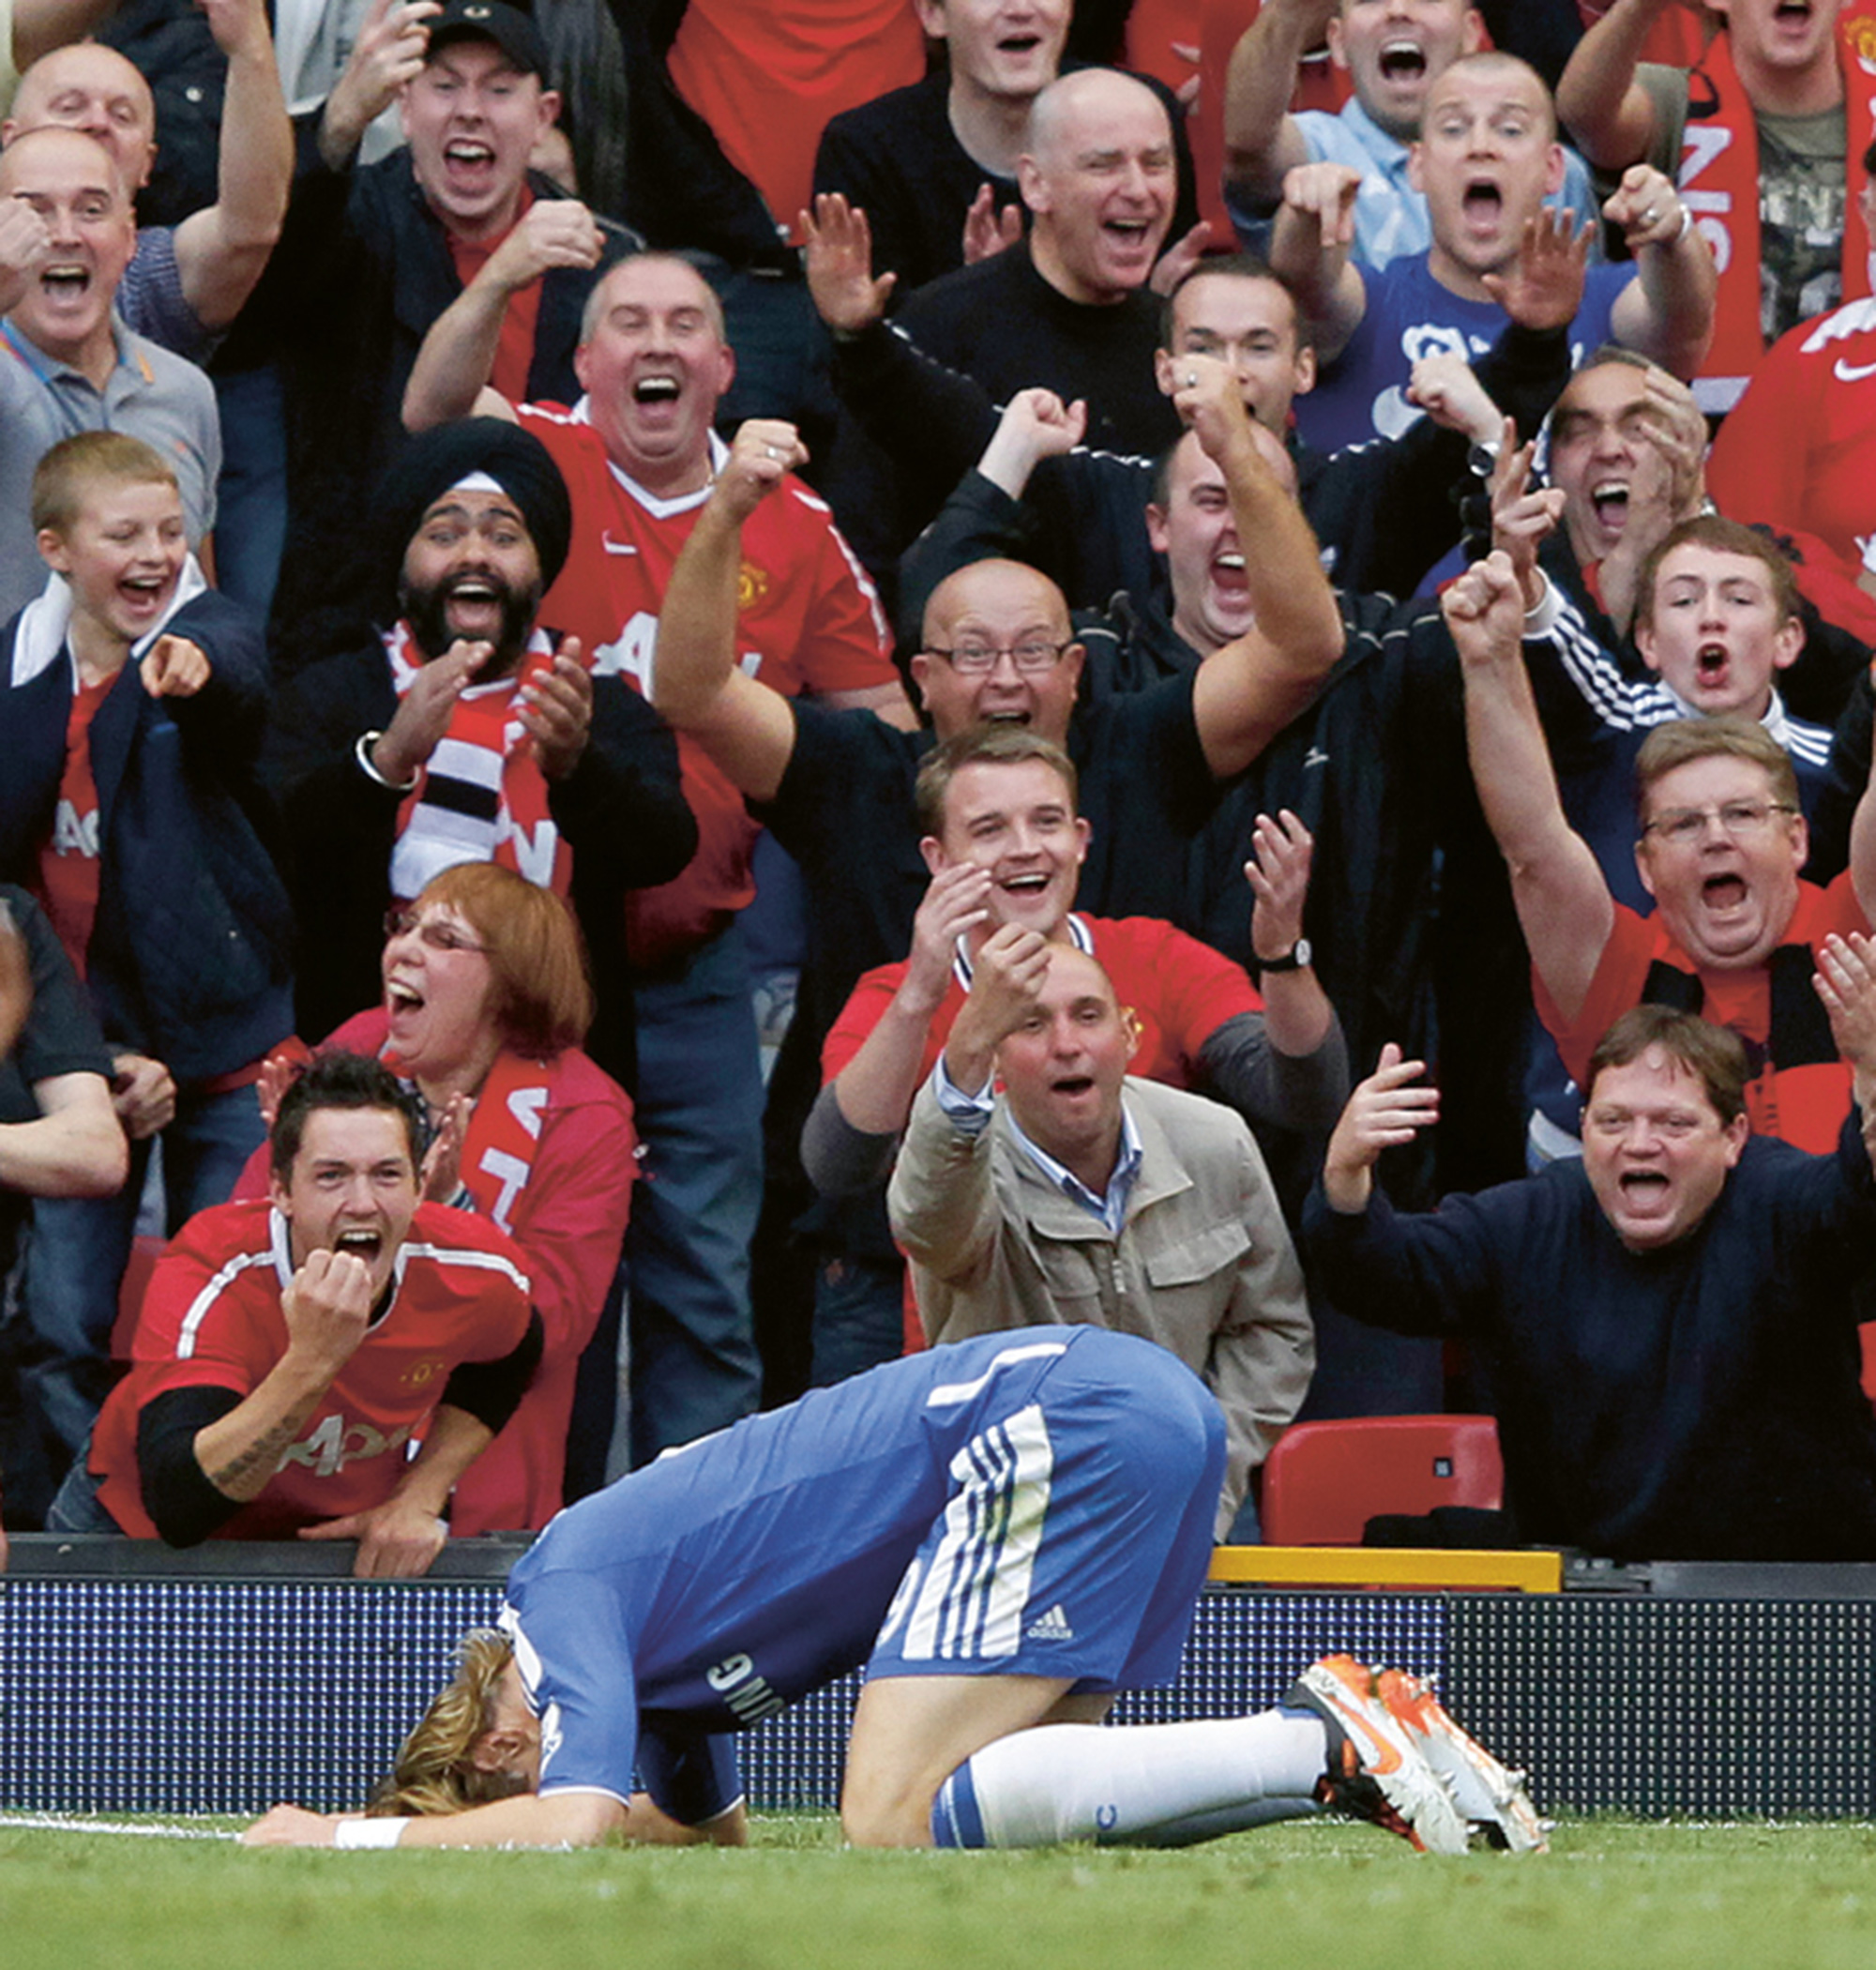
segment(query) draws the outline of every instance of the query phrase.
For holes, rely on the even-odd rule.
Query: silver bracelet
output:
[[[375,768],[371,756],[371,750],[384,735],[382,731],[369,730],[360,735],[355,746],[355,755],[359,767],[371,780],[388,790],[405,793],[412,791],[417,783],[416,777],[403,783],[390,781]]]

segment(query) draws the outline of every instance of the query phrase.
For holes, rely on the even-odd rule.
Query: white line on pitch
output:
[[[14,1829],[65,1831],[146,1838],[189,1840],[235,1841],[239,1838],[237,1831],[166,1825],[83,1819],[58,1814],[14,1814],[0,1812],[0,1831]]]

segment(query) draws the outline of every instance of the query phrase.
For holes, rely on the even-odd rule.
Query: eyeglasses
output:
[[[961,674],[982,674],[993,670],[1002,655],[1008,655],[1019,674],[1036,674],[1055,668],[1074,639],[1056,642],[1031,636],[1008,646],[968,639],[949,649],[930,647],[924,653],[944,659]]]
[[[1735,800],[1712,808],[1680,808],[1667,810],[1643,824],[1642,835],[1657,835],[1675,847],[1694,846],[1703,839],[1709,821],[1717,821],[1725,837],[1736,841],[1762,837],[1769,831],[1775,815],[1795,814],[1799,810],[1791,804],[1766,801]]]
[[[412,908],[394,908],[386,913],[384,922],[386,940],[415,934],[428,948],[443,952],[486,953],[491,947],[475,941],[460,928],[446,919],[433,916],[420,917]]]

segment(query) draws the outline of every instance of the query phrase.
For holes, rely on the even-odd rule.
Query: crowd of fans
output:
[[[0,0],[0,1465],[9,1528],[356,1539],[360,1572],[420,1572],[449,1532],[531,1528],[630,1464],[914,1348],[1027,1323],[1092,1322],[1147,1335],[1205,1374],[1230,1430],[1218,1536],[1256,1538],[1257,1466],[1294,1417],[1481,1407],[1500,1416],[1509,1479],[1502,1534],[1637,1556],[1876,1558],[1876,1422],[1857,1383],[1876,1211],[1860,1084],[1876,1064],[1869,493],[1876,20],[1854,0]]]

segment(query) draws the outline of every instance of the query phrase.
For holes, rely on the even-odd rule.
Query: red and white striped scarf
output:
[[[521,688],[551,669],[554,647],[545,632],[534,631],[517,674],[463,690],[442,736],[400,810],[390,872],[392,892],[399,900],[411,901],[442,871],[465,862],[492,861],[564,896],[570,886],[571,856],[550,814],[547,781],[518,715]],[[383,637],[395,690],[401,700],[421,670],[422,658],[405,623],[401,622]]]

